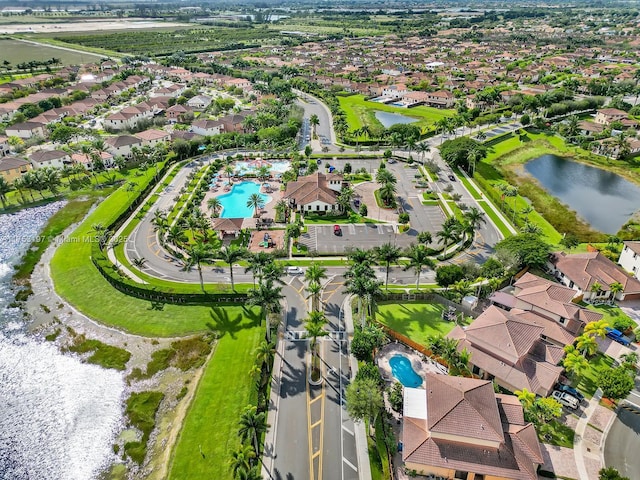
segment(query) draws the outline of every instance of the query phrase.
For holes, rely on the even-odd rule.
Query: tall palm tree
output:
[[[423,267],[435,268],[435,263],[429,256],[427,247],[421,243],[416,245],[412,245],[406,252],[405,254],[409,259],[409,263],[402,269],[406,271],[412,268],[416,275],[416,290],[419,291],[420,279]]]
[[[304,276],[305,280],[311,283],[312,282],[321,283],[321,279],[322,280],[327,278],[327,269],[313,262],[306,270]]]
[[[317,127],[319,124],[320,123],[318,115],[314,114],[312,114],[310,118],[310,124],[312,125],[313,129],[313,136],[315,137],[317,133]]]
[[[256,278],[260,281],[262,277],[263,268],[268,264],[273,263],[273,256],[266,252],[261,252],[252,253],[248,258],[248,264],[245,269],[245,273],[252,271],[253,277],[254,289],[256,284]]]
[[[325,336],[329,334],[324,328],[327,323],[327,320],[323,312],[313,311],[308,313],[309,315],[305,322],[305,331],[306,329],[305,337],[310,339],[310,348],[313,357],[317,356],[317,341],[318,337]]]
[[[612,295],[612,301],[616,300],[616,296],[624,290],[624,286],[619,282],[614,282],[609,285],[609,289]]]
[[[257,193],[252,193],[249,197],[246,203],[246,206],[254,209],[254,218],[259,216],[258,212],[265,204],[265,200],[261,195]]]
[[[248,253],[247,249],[233,245],[221,249],[216,256],[222,260],[229,265],[230,273],[230,278],[232,290],[235,291],[234,278],[233,268],[233,264],[246,257],[247,253]]]
[[[224,169],[224,173],[227,174],[229,184],[232,184],[232,176],[233,176],[235,172],[234,167],[230,165],[226,165]]]
[[[253,460],[256,458],[256,453],[253,446],[249,445],[241,444],[236,451],[231,452],[230,466],[234,477],[238,476],[239,471],[243,470],[247,470],[251,469]]]
[[[382,292],[380,288],[381,282],[375,280],[375,274],[373,278],[366,276],[359,276],[347,277],[344,284],[345,286],[345,293],[353,295],[357,298],[358,304],[358,311],[360,315],[361,324],[364,329],[366,322],[367,313],[371,314],[373,310],[373,303],[377,297],[381,296]]]
[[[176,225],[171,226],[168,230],[166,234],[166,240],[175,246],[179,246],[183,243],[187,241],[187,238],[182,227],[176,224]]]
[[[563,365],[567,372],[574,375],[575,377],[579,377],[586,372],[589,368],[589,362],[585,358],[577,352],[572,352],[567,354],[563,361]]]
[[[355,265],[360,264],[365,264],[370,265],[373,260],[373,254],[371,250],[366,250],[359,248],[355,248],[348,253],[348,258],[350,262]]]
[[[390,182],[386,182],[388,183],[384,183],[378,191],[381,198],[386,206],[394,205],[394,200],[395,194],[397,190],[394,184]]]
[[[530,409],[533,405],[536,399],[536,394],[532,392],[525,388],[521,390],[517,390],[514,392],[518,399],[521,403],[525,411],[526,410]]]
[[[195,267],[198,271],[201,288],[203,292],[205,291],[202,270],[202,264],[205,263],[215,261],[215,253],[211,247],[211,246],[201,242],[198,242],[194,245],[189,247],[187,250],[188,257],[185,263],[183,270],[190,271]]]
[[[261,282],[267,282],[278,283],[284,286],[285,269],[284,265],[276,262],[272,260],[272,261],[263,266],[261,274]]]
[[[476,207],[472,205],[468,210],[464,212],[463,216],[464,220],[472,226],[475,231],[482,224],[486,223],[485,214]]]
[[[438,243],[444,243],[444,248],[443,252],[446,253],[446,249],[448,248],[449,244],[459,240],[460,224],[455,218],[451,217],[454,220],[450,221],[446,221],[443,223],[440,231],[436,232],[436,237],[438,237]]]
[[[582,353],[585,357],[589,357],[594,356],[598,349],[598,345],[594,337],[590,335],[584,334],[576,338],[576,349]]]
[[[273,281],[269,280],[269,281],[262,282],[255,288],[248,291],[247,304],[252,305],[261,306],[266,326],[267,336],[267,340],[271,342],[271,330],[270,317],[273,317],[282,311],[281,301],[284,297],[281,292],[283,288],[274,285]]]
[[[255,352],[256,360],[258,364],[265,364],[270,368],[275,356],[276,349],[274,344],[265,340],[263,340],[257,347]]]
[[[378,184],[383,185],[389,183],[394,185],[397,183],[397,179],[392,172],[385,168],[381,168],[377,170],[375,179]]]
[[[584,334],[597,337],[604,338],[607,332],[607,328],[611,325],[604,319],[600,319],[600,320],[587,323],[584,328]]]
[[[417,152],[421,154],[421,159],[424,163],[424,160],[425,154],[431,151],[430,145],[426,142],[422,142],[417,145]]]
[[[306,288],[306,289],[309,294],[309,298],[311,298],[312,307],[312,311],[320,311],[320,295],[322,291],[322,287],[319,283],[315,281],[311,281]]]
[[[259,439],[262,434],[266,432],[269,427],[266,420],[266,412],[257,412],[257,406],[247,406],[241,415],[239,423],[239,434],[242,440],[252,442],[254,450],[259,455]]]
[[[350,209],[350,205],[355,195],[354,190],[350,187],[343,187],[336,201],[343,211],[348,212]]]
[[[396,262],[400,258],[401,254],[401,249],[398,247],[388,242],[375,248],[374,249],[374,254],[378,262],[384,263],[385,267],[385,290],[388,290],[388,280],[390,267],[391,263]]]
[[[219,216],[220,211],[222,208],[222,204],[218,197],[211,197],[207,202],[207,208],[212,211],[212,216],[215,218]]]

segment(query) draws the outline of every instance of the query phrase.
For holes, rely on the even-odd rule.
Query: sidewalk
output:
[[[589,480],[598,480],[598,471],[603,467],[602,462],[602,454],[603,442],[607,428],[612,418],[615,417],[615,412],[599,405],[602,395],[602,391],[598,389],[590,401],[588,406],[584,411],[575,428],[574,449],[575,460],[580,479]]]

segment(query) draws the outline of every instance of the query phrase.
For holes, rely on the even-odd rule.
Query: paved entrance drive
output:
[[[299,242],[307,247],[309,252],[315,252],[323,254],[343,255],[356,248],[369,249],[389,242],[400,247],[405,247],[416,242],[415,234],[413,235],[409,232],[402,234],[396,234],[394,226],[386,224],[340,224],[342,235],[335,235],[333,225],[308,225],[308,231],[299,238]]]

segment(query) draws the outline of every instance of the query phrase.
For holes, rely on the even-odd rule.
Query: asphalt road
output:
[[[603,453],[606,466],[615,468],[624,476],[632,480],[640,479],[640,457],[637,450],[640,439],[640,399],[639,382],[636,378],[636,387],[627,398],[627,402],[623,401],[617,412],[617,416],[613,422],[606,438]]]

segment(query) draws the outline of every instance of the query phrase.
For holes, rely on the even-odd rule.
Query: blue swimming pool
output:
[[[410,359],[403,355],[394,355],[389,361],[393,376],[406,387],[416,388],[420,386],[423,382],[422,378],[413,370]]]
[[[218,197],[223,207],[220,217],[225,218],[251,218],[254,214],[254,209],[246,205],[249,198],[252,194],[257,193],[263,198],[265,205],[271,201],[271,197],[267,195],[260,193],[260,185],[253,182],[242,182],[233,185],[231,191]]]

